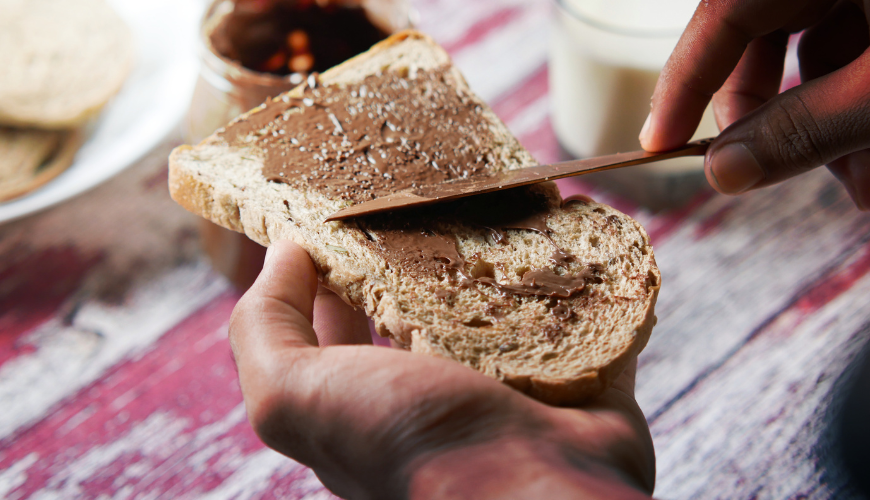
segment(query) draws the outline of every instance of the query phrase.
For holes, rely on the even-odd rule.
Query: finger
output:
[[[805,82],[821,77],[844,67],[859,57],[870,45],[870,35],[867,22],[860,7],[850,1],[841,1],[826,15],[822,21],[805,31],[801,37],[798,50],[801,78]]]
[[[708,151],[705,163],[707,178],[720,193],[733,194],[776,183],[827,163],[848,154],[870,148],[870,51],[850,64],[833,73],[801,85],[780,95],[723,131]]]
[[[719,129],[723,130],[740,118],[753,111],[778,94],[782,79],[784,63],[789,37],[788,33],[778,30],[766,36],[753,40],[748,46],[737,66],[720,90],[713,97],[713,107]]]
[[[318,290],[314,305],[314,317],[313,326],[320,346],[360,344],[373,344],[366,315],[361,311],[350,306],[334,293],[322,286]]]
[[[635,357],[630,361],[628,365],[614,382],[612,386],[615,389],[623,392],[633,398],[635,394],[635,384],[637,368],[637,358]]]
[[[230,322],[229,337],[238,368],[243,392],[255,395],[261,390],[266,391],[271,388],[260,384],[260,380],[272,380],[271,371],[278,369],[269,362],[275,359],[274,352],[284,352],[289,347],[309,347],[317,345],[317,338],[312,327],[313,307],[317,284],[316,270],[306,252],[291,242],[281,241],[272,243],[262,270],[257,280],[235,307]]]
[[[807,82],[838,70],[855,60],[870,46],[870,32],[863,10],[863,5],[851,1],[843,0],[821,22],[809,29],[802,35],[799,47],[800,68],[802,81]],[[828,168],[844,186],[859,210],[870,210],[870,151],[866,150],[847,155],[828,163]]]
[[[701,3],[661,73],[653,95],[651,113],[640,136],[642,146],[647,150],[658,151],[675,148],[688,141],[693,134],[711,98],[723,85],[740,60],[751,41],[769,34],[794,21],[811,4],[810,0],[772,0],[763,2],[706,1]]]
[[[587,413],[568,413],[566,417],[575,419],[575,430],[580,431],[580,441],[592,442],[608,431],[616,435],[624,436],[626,446],[615,448],[611,460],[627,473],[629,477],[634,478],[645,491],[652,491],[655,480],[655,455],[650,431],[643,413],[634,397],[635,376],[637,369],[637,359],[635,356],[612,386],[599,397],[581,407]],[[582,435],[583,421],[586,415],[593,415],[602,426],[596,427],[596,436]]]
[[[261,342],[289,342],[301,346],[317,346],[312,326],[314,299],[318,283],[315,269],[307,253],[300,247],[289,241],[279,241],[273,243],[269,249],[262,270],[257,279],[235,307],[230,324],[230,337],[234,350],[238,348],[237,357],[244,357],[248,348],[260,347]],[[256,325],[256,329],[249,328]]]
[[[236,305],[230,322],[229,333],[249,420],[256,433],[268,446],[309,465],[329,462],[315,444],[319,425],[329,429],[325,416],[329,414],[331,384],[326,382],[334,371],[342,369],[342,363],[322,363],[318,366],[321,350],[312,324],[318,284],[316,271],[308,255],[303,249],[289,241],[276,241],[269,247],[261,273],[254,284]],[[332,479],[349,485],[354,482],[337,471],[331,471]]]
[[[870,150],[865,150],[850,154],[828,163],[828,168],[846,188],[848,193],[859,210],[866,211],[870,210]]]

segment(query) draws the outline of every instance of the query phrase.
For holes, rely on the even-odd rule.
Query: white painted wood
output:
[[[659,320],[648,346],[641,356],[638,378],[638,399],[648,418],[653,418],[701,374],[714,368],[731,354],[756,328],[785,307],[797,292],[816,279],[840,258],[870,237],[870,215],[859,212],[854,208],[840,185],[823,169],[784,184],[735,198],[718,196],[699,208],[671,235],[655,245],[655,255],[663,275],[663,285],[656,311]],[[705,237],[698,232],[718,211],[730,210]]]
[[[808,317],[798,308],[789,309],[657,419],[652,428],[658,459],[658,497],[671,499],[712,498],[751,498],[768,499],[795,498],[803,494],[810,498],[858,498],[843,487],[843,476],[825,469],[828,450],[820,441],[825,430],[824,420],[835,384],[843,370],[867,341],[870,324],[867,301],[870,296],[870,275],[866,275],[850,290]],[[865,247],[859,255],[865,257],[870,248]]]
[[[157,339],[173,326],[219,294],[229,290],[226,281],[215,274],[207,264],[202,262],[181,268],[176,268],[137,289],[122,306],[112,306],[93,301],[84,304],[72,325],[67,326],[59,319],[55,319],[29,334],[26,340],[38,347],[35,352],[19,356],[0,366],[0,407],[8,409],[0,413],[0,437],[8,436],[21,426],[42,418],[53,405],[77,392],[81,388],[98,379],[105,371],[123,360],[147,351]]]
[[[0,366],[0,407],[8,409],[0,413],[0,438],[7,436],[20,427],[42,417],[49,408],[98,378],[108,369],[123,360],[147,350],[158,337],[213,298],[229,289],[227,282],[213,271],[202,256],[196,257],[195,228],[196,220],[169,199],[163,175],[170,145],[165,145],[149,155],[148,159],[85,196],[50,210],[41,215],[21,220],[0,228],[0,256],[20,252],[22,246],[33,252],[52,247],[71,247],[85,255],[105,255],[106,259],[91,270],[80,291],[71,297],[61,311],[77,311],[69,318],[56,317],[28,334],[22,341],[38,346],[35,352],[18,356]],[[125,281],[131,291],[119,290],[121,303],[108,303],[99,295]]]

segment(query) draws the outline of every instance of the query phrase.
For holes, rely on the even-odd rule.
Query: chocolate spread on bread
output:
[[[362,202],[399,191],[494,172],[493,137],[481,106],[472,98],[448,84],[444,68],[403,75],[392,72],[372,75],[353,85],[322,85],[312,76],[299,99],[285,96],[267,102],[263,109],[229,125],[221,134],[231,145],[254,148],[264,159],[263,176],[269,181],[285,183],[302,190],[313,189],[330,198]],[[601,265],[583,265],[578,273],[567,273],[568,265],[577,259],[557,246],[549,234],[547,201],[530,189],[519,188],[397,214],[382,214],[354,222],[366,238],[365,243],[382,254],[388,263],[410,275],[434,275],[455,278],[460,287],[491,286],[506,296],[553,298],[552,312],[558,319],[569,319],[573,312],[561,301],[581,293],[591,283],[601,283]],[[530,230],[545,236],[555,248],[550,258],[555,268],[527,270],[518,283],[502,283],[491,276],[471,277],[453,235],[438,228],[443,224],[461,224],[486,230],[496,243],[507,243],[505,230]],[[439,298],[446,299],[450,294],[440,293]]]
[[[445,70],[418,71],[413,80],[391,72],[366,77],[362,82],[346,86],[306,86],[302,98],[285,98],[266,102],[265,109],[229,126],[223,135],[232,146],[256,146],[264,155],[263,175],[269,180],[317,190],[328,197],[362,202],[405,189],[483,174],[491,169],[486,153],[490,150],[491,134],[482,109],[470,96],[459,93],[445,81]]]
[[[565,299],[583,291],[589,283],[600,283],[601,279],[598,275],[602,267],[597,265],[586,265],[579,273],[561,275],[550,269],[536,269],[525,272],[520,282],[505,284],[486,276],[472,278],[465,270],[467,262],[457,251],[455,237],[422,228],[415,227],[388,229],[379,228],[376,232],[378,236],[372,246],[378,249],[388,261],[400,267],[411,275],[440,275],[452,270],[461,278],[460,285],[465,286],[476,283],[492,286],[501,292],[510,295],[547,297]]]
[[[399,217],[374,216],[358,223],[368,235],[368,245],[378,249],[387,261],[398,266],[410,275],[430,274],[450,276],[452,271],[461,287],[467,288],[476,284],[491,286],[506,296],[544,297],[554,299],[567,299],[583,292],[589,284],[602,283],[601,272],[604,267],[597,264],[586,264],[576,273],[558,273],[559,269],[566,270],[569,263],[576,261],[575,257],[559,248],[551,238],[547,224],[549,213],[543,199],[528,189],[517,189],[480,196],[439,206],[436,213],[432,207]],[[472,277],[467,270],[469,266],[457,249],[455,237],[447,232],[437,231],[439,218],[488,230],[497,243],[507,243],[506,230],[532,230],[546,237],[555,249],[550,259],[554,265],[553,269],[542,268],[526,271],[518,283],[503,283],[490,276]],[[568,320],[572,314],[567,305],[558,300],[550,311],[559,319]],[[420,226],[419,220],[429,221],[431,226]],[[450,295],[436,291],[436,295],[443,299]]]

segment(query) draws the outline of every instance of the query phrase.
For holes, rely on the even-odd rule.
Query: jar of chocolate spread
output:
[[[410,8],[408,0],[215,0],[207,11],[202,23],[200,37],[201,69],[184,130],[185,142],[197,143],[238,115],[262,103],[268,98],[297,86],[312,72],[322,72],[368,49],[391,34],[410,27]]]
[[[322,72],[368,49],[391,34],[411,27],[411,9],[408,0],[215,0],[207,10],[201,25],[200,42],[201,70],[183,131],[185,143],[196,144],[240,114],[259,105],[269,98],[299,85],[313,72]],[[262,266],[265,249],[243,236],[205,221],[200,231],[203,244],[215,268],[242,289],[253,282]]]

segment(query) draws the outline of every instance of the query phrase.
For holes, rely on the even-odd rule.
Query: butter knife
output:
[[[343,209],[329,216],[324,222],[340,220],[390,211],[449,201],[464,197],[533,184],[573,176],[688,156],[703,156],[714,139],[708,138],[688,143],[681,147],[669,151],[653,153],[642,150],[597,157],[567,161],[548,165],[508,171],[489,176],[464,179],[403,191]]]

